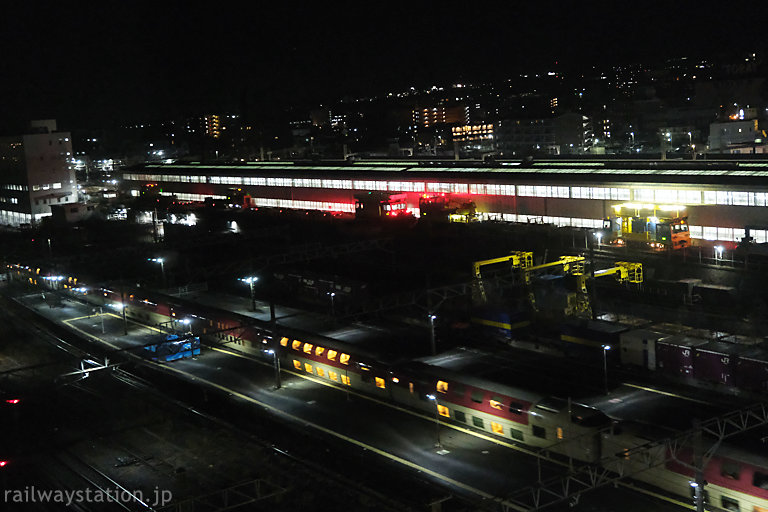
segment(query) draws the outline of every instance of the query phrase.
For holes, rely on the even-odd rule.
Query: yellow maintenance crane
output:
[[[501,257],[477,261],[473,263],[473,275],[477,280],[480,298],[482,302],[486,302],[487,298],[482,279],[481,268],[485,266],[496,264],[509,262],[511,269],[524,269],[533,266],[533,252],[513,251],[509,255]]]
[[[567,296],[567,304],[564,315],[582,315],[591,313],[591,306],[586,285],[587,279],[593,277],[585,272],[586,266],[586,259],[581,256],[561,256],[558,260],[533,266],[533,253],[517,251],[503,257],[478,261],[473,264],[473,274],[477,278],[482,301],[486,302],[486,297],[482,282],[481,268],[487,265],[510,262],[512,268],[522,271],[524,283],[528,289],[528,299],[532,309],[538,310],[531,284],[534,276],[539,272],[549,269],[557,269],[566,275],[570,275],[576,278],[575,291]],[[643,272],[641,263],[618,261],[611,268],[594,271],[594,279],[612,276],[620,283],[627,283],[638,284],[643,282]]]

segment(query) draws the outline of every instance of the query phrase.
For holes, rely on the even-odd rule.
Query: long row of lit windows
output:
[[[768,192],[724,191],[673,189],[600,187],[528,185],[476,184],[437,182],[356,180],[313,179],[301,178],[276,178],[229,176],[212,176],[206,180],[212,184],[298,188],[317,188],[372,191],[454,193],[463,194],[513,196],[627,201],[632,200],[647,203],[694,205],[768,206]],[[125,180],[172,182],[205,183],[206,176],[193,176],[126,173]]]
[[[0,210],[0,224],[15,226],[19,226],[21,224],[27,224],[31,223],[32,216],[30,214],[12,211]]]
[[[251,205],[259,207],[272,207],[292,209],[313,210],[354,213],[356,208],[353,203],[342,203],[314,201],[277,199],[269,198],[251,198]]]
[[[340,353],[336,350],[328,349],[319,345],[303,342],[299,340],[291,340],[286,337],[282,337],[280,343],[282,347],[288,347],[289,343],[292,349],[298,352],[302,352],[309,355],[313,354],[317,357],[325,357],[330,361],[337,361],[342,364],[349,365],[350,359],[350,355],[345,353]]]
[[[181,201],[190,201],[203,202],[206,198],[219,199],[227,199],[227,196],[211,194],[204,194],[184,193],[178,192],[174,193],[168,192],[163,192],[159,195],[170,196],[176,196],[177,199]]]
[[[294,359],[293,363],[295,370],[304,371],[311,374],[316,375],[319,377],[326,377],[326,371],[323,367],[309,363],[302,364],[299,360]],[[329,369],[327,372],[327,378],[336,382],[340,382],[345,385],[351,386],[351,381],[347,374],[339,374],[337,371]]]

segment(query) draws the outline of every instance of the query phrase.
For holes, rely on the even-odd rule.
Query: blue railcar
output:
[[[167,362],[196,356],[200,354],[200,340],[198,336],[168,334],[163,336],[165,338],[158,343],[146,345],[144,348],[146,357],[154,361]]]

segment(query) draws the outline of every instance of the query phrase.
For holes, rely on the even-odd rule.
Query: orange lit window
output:
[[[302,368],[301,362],[297,360],[293,360],[294,367],[299,370],[303,369]]]
[[[295,350],[299,350],[302,344],[302,342],[298,340],[293,340],[292,344],[292,348]]]
[[[450,418],[450,413],[448,407],[438,404],[437,407],[438,412],[441,416]]]
[[[342,353],[340,356],[340,362],[343,364],[348,365],[349,363],[350,357],[348,354]]]
[[[313,373],[313,368],[311,364],[305,362],[304,367],[307,373]]]
[[[495,409],[499,410],[503,410],[503,404],[500,397],[494,397],[490,399],[490,406]]]
[[[303,352],[309,354],[311,354],[313,347],[313,345],[309,343],[305,343],[303,347]]]
[[[447,393],[448,389],[448,383],[444,381],[438,379],[436,387],[437,392],[443,393]]]
[[[329,360],[336,361],[337,351],[333,350],[329,350],[327,354],[327,357]]]
[[[409,382],[409,390],[411,394],[413,394],[415,390],[414,389],[414,384],[411,382]]]
[[[563,435],[563,430],[561,427],[557,427],[556,431],[557,439],[562,440],[564,436]]]
[[[317,367],[316,370],[317,375],[321,377],[323,377],[325,376],[325,372],[323,368],[319,367]]]
[[[384,389],[386,387],[384,379],[379,377],[375,377],[375,382],[377,387],[380,388]]]
[[[329,371],[329,378],[334,381],[338,382],[339,380],[338,374],[337,373],[333,371]]]
[[[491,422],[492,433],[493,432],[497,434],[502,435],[504,434],[503,426],[500,424],[496,422]]]
[[[286,347],[287,347],[289,340],[290,339],[286,337],[282,337],[280,341],[280,345]]]
[[[351,381],[348,376],[344,375],[342,375],[341,378],[342,383],[346,385],[350,385],[351,387]]]
[[[318,346],[315,349],[315,354],[316,356],[320,356],[324,353],[325,349],[324,347]]]

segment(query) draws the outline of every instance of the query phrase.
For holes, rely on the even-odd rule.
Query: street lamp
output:
[[[425,395],[430,400],[434,401],[435,405],[435,414],[436,436],[436,441],[435,448],[440,449],[442,448],[440,437],[439,411],[439,405],[438,400],[436,395],[432,394]]]
[[[273,356],[274,367],[275,373],[275,388],[276,390],[281,388],[280,367],[280,363],[277,350],[273,349],[269,349],[265,351],[269,354]]]
[[[148,261],[152,262],[159,263],[161,267],[162,278],[163,282],[163,287],[166,287],[166,277],[164,269],[164,258],[149,258]]]
[[[242,282],[247,283],[250,287],[251,306],[251,310],[255,312],[256,311],[255,294],[255,282],[258,281],[258,277],[252,276],[247,277],[238,279]]]
[[[722,260],[724,248],[723,246],[716,246],[714,247],[715,255],[715,259],[718,260]]]
[[[327,292],[330,298],[331,304],[331,315],[334,319],[335,317],[335,306],[334,304],[335,292]]]
[[[606,396],[609,393],[608,388],[607,364],[607,352],[611,349],[610,345],[603,344],[601,346],[603,350],[603,359],[604,387]]]
[[[428,316],[430,323],[430,341],[431,351],[432,355],[436,355],[436,348],[435,331],[435,327],[434,322],[437,317],[431,314]]]

